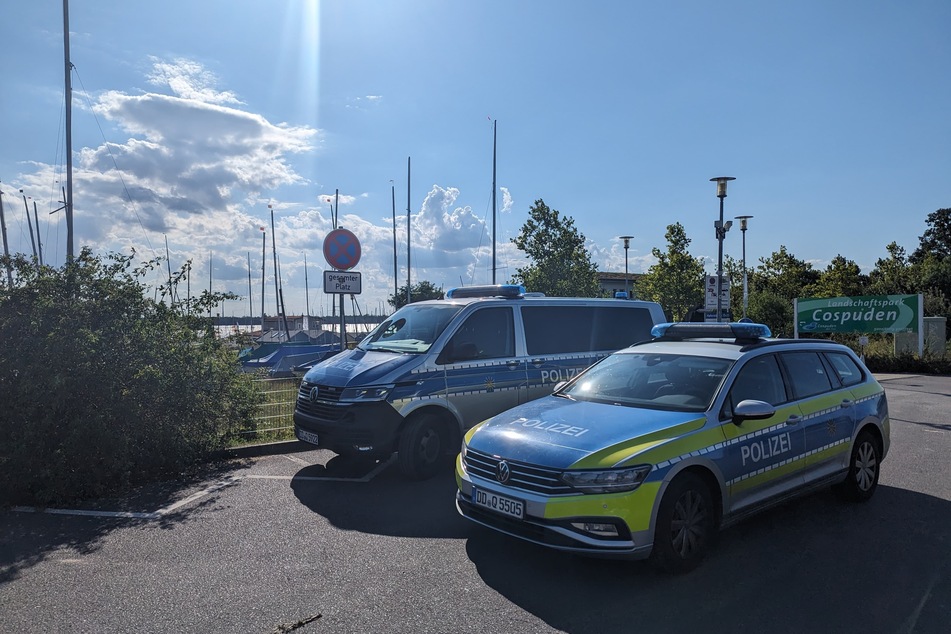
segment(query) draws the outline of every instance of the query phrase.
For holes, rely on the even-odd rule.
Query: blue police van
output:
[[[649,338],[652,327],[665,321],[661,306],[653,302],[613,299],[552,298],[526,292],[520,285],[493,285],[450,289],[445,299],[409,303],[384,321],[353,349],[334,356],[312,367],[302,379],[294,412],[295,434],[300,440],[344,456],[384,459],[396,452],[401,472],[413,479],[429,478],[458,452],[464,432],[472,426],[511,407],[548,395],[556,384],[568,380],[612,352]]]

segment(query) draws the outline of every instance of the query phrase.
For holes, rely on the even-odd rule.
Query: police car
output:
[[[830,485],[847,500],[867,501],[877,489],[880,465],[889,448],[889,418],[885,392],[854,352],[845,346],[817,339],[773,340],[766,325],[746,323],[678,323],[658,325],[652,331],[653,339],[615,352],[545,397],[492,417],[466,433],[456,465],[457,508],[465,518],[510,535],[557,549],[583,554],[650,560],[664,570],[680,573],[694,568],[706,555],[720,528],[789,497]]]

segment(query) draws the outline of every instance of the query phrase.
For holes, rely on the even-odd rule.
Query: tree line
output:
[[[855,261],[837,253],[824,269],[817,269],[811,263],[796,257],[785,245],[747,268],[748,317],[754,321],[767,324],[776,335],[793,336],[793,302],[794,298],[908,294],[923,294],[925,315],[951,317],[951,207],[928,213],[925,231],[911,255],[894,241],[885,246],[886,256],[877,260],[874,268],[865,275]],[[510,282],[550,296],[596,297],[602,294],[599,282],[599,271],[586,247],[586,239],[570,216],[563,215],[538,198],[530,207],[528,219],[512,242],[527,255],[527,265],[517,269]],[[691,241],[680,222],[666,226],[666,247],[651,249],[656,262],[633,285],[634,297],[659,303],[674,321],[689,320],[693,312],[704,304],[704,259],[690,254]],[[743,270],[741,262],[727,255],[724,259],[724,274],[730,285],[733,319],[742,316]],[[421,282],[412,300],[441,298],[441,290],[430,282]],[[397,308],[403,304],[394,302],[391,295],[390,304]],[[400,290],[405,304],[405,287]]]

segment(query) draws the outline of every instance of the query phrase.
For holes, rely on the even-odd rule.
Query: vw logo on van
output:
[[[311,401],[315,401],[318,399],[319,391],[318,387],[316,386],[310,390],[309,394],[309,398]]]
[[[497,479],[500,483],[504,484],[508,482],[511,476],[511,470],[509,464],[503,460],[498,463],[496,471],[496,475]]]

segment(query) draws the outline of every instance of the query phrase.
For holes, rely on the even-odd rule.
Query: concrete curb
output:
[[[293,440],[248,445],[221,450],[213,452],[209,455],[213,459],[236,459],[247,458],[288,453],[294,453],[315,450],[316,447],[295,439]]]

